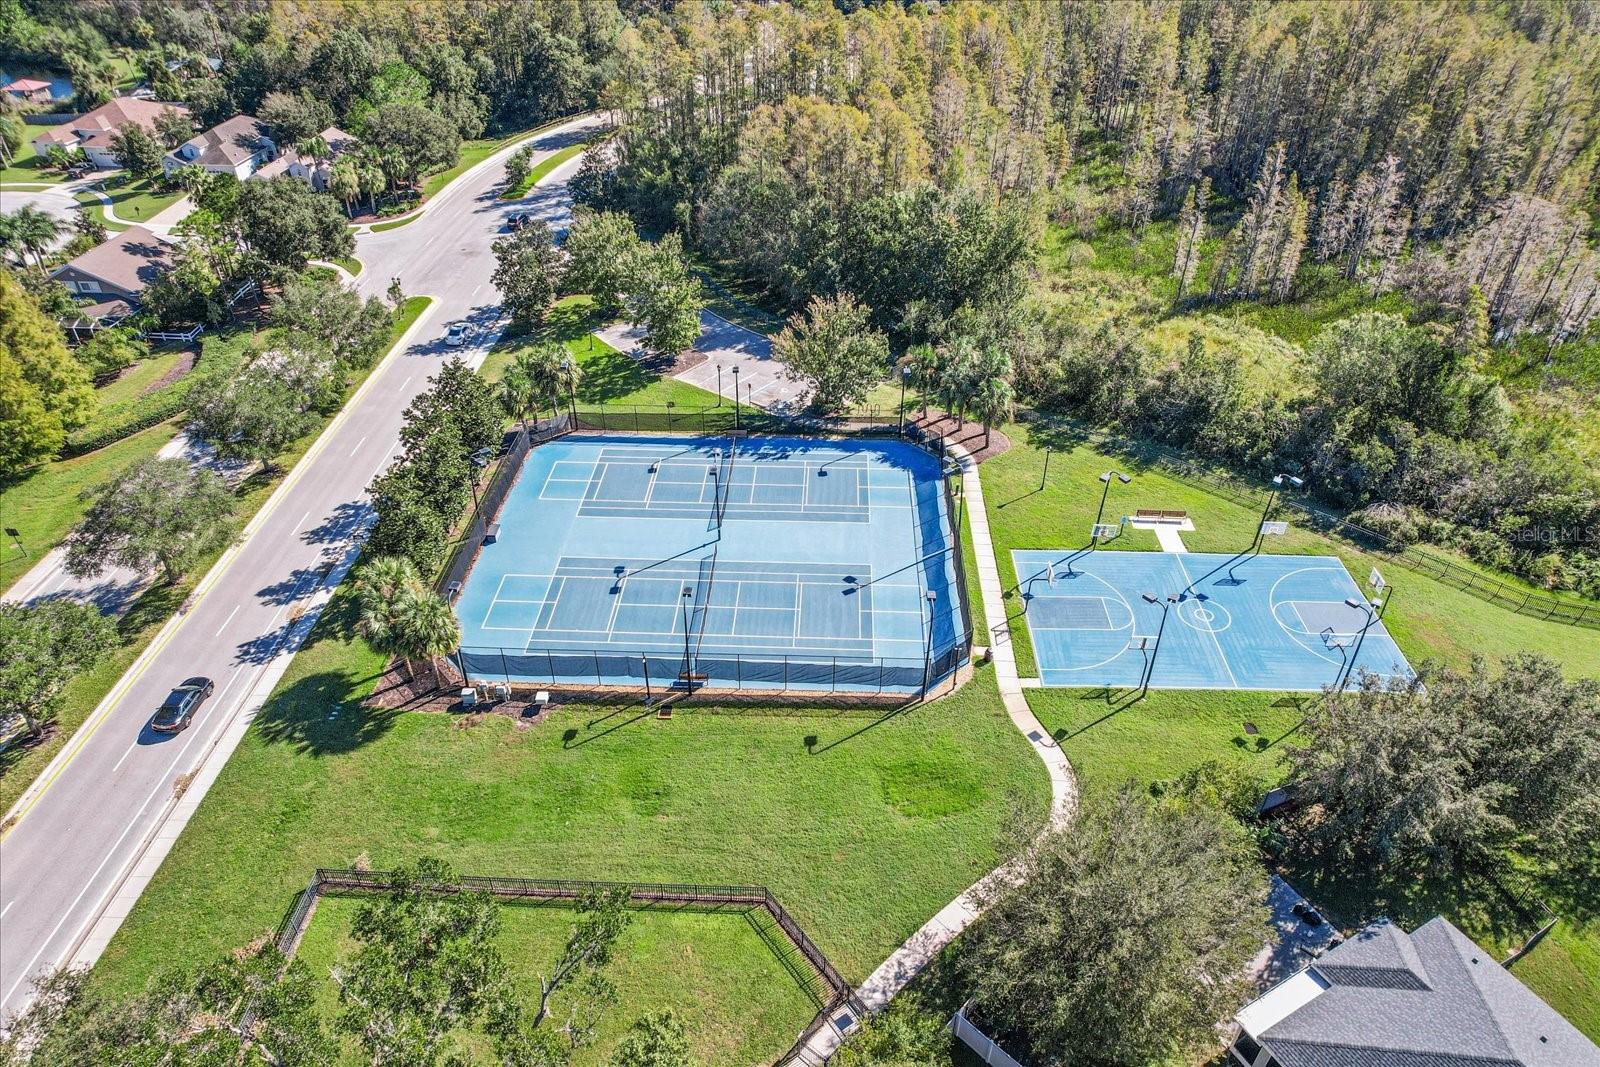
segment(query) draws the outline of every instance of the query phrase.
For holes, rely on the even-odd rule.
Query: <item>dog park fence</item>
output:
[[[788,1063],[818,1030],[825,1026],[841,1011],[858,1020],[866,1011],[847,981],[777,898],[766,886],[675,883],[650,883],[506,877],[465,876],[427,888],[440,894],[485,893],[506,903],[575,902],[592,892],[626,890],[631,905],[641,908],[665,906],[717,909],[758,909],[766,914],[805,964],[802,968],[787,956],[781,961],[820,1009],[794,1043],[775,1063]],[[395,889],[397,877],[391,872],[317,868],[280,923],[275,940],[284,957],[291,957],[299,946],[319,898],[324,895],[380,894]]]

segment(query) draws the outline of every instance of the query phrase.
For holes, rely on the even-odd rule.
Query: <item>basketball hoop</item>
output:
[[[1288,529],[1288,523],[1285,521],[1268,521],[1261,524],[1260,531],[1263,536],[1281,536],[1286,534]]]

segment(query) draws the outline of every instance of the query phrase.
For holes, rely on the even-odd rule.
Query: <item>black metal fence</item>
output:
[[[1600,629],[1600,604],[1553,598],[1487,575],[1425,548],[1400,542],[1310,503],[1280,497],[1279,506],[1298,512],[1306,523],[1325,535],[1338,537],[1487,602],[1527,617],[1574,626]],[[1180,453],[1144,442],[1134,442],[1112,435],[1094,433],[1086,436],[1090,443],[1123,451],[1156,465],[1180,479],[1201,484],[1214,492],[1244,506],[1261,507],[1268,492],[1244,480],[1198,465]]]
[[[603,408],[575,408],[577,429],[607,432],[672,433],[712,435],[729,433],[815,435],[844,434],[850,435],[895,436],[901,431],[898,417],[877,415],[825,417],[798,414],[791,415],[730,405],[699,408],[610,406]]]
[[[456,654],[456,667],[471,684],[497,680],[509,685],[548,685],[570,687],[621,687],[666,693],[676,690],[725,689],[794,693],[917,693],[933,689],[957,671],[968,660],[972,635],[969,624],[955,643],[934,651],[929,657],[853,659],[814,654],[764,654],[697,652],[649,652],[620,649],[515,649],[463,646]]]
[[[663,905],[720,908],[758,909],[765,913],[807,966],[799,969],[783,961],[819,1010],[794,1046],[773,1062],[780,1064],[788,1062],[801,1046],[840,1011],[846,1011],[859,1020],[866,1011],[846,979],[766,886],[681,883],[638,883],[607,881],[466,876],[428,888],[439,893],[478,892],[506,901],[549,902],[577,901],[591,892],[627,890],[631,905],[641,908]],[[383,893],[395,889],[396,879],[392,872],[318,868],[300,893],[277,929],[276,943],[285,956],[292,956],[297,949],[317,899],[325,894]]]
[[[487,487],[475,499],[472,515],[441,576],[439,586],[452,603],[473,563],[489,529],[496,520],[506,497],[517,478],[528,453],[534,445],[545,443],[570,431],[571,417],[564,414],[553,418],[517,426],[504,450]]]

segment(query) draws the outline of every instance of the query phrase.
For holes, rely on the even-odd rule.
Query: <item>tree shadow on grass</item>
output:
[[[253,726],[266,741],[292,746],[298,754],[320,757],[348,753],[379,739],[388,732],[403,712],[393,709],[369,708],[362,703],[362,697],[373,678],[354,679],[351,675],[337,671],[324,671],[309,675],[278,691],[257,714]]]

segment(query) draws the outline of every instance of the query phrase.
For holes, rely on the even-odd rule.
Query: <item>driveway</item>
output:
[[[741,401],[779,413],[797,413],[806,407],[810,394],[805,386],[787,378],[785,365],[774,357],[770,338],[735,324],[707,310],[700,312],[701,333],[690,351],[703,355],[705,359],[692,361],[693,365],[672,375],[677,379],[732,400],[736,381]],[[617,323],[594,332],[596,336],[618,350],[633,355],[638,351],[643,329],[630,323]]]
[[[1330,944],[1337,931],[1326,919],[1319,925],[1310,926],[1293,914],[1293,906],[1305,900],[1292,886],[1274,873],[1270,879],[1268,905],[1271,913],[1269,922],[1275,936],[1253,960],[1248,970],[1258,987],[1264,989],[1303,969]]]
[[[30,191],[7,189],[0,193],[4,211],[9,214],[25,206],[30,206],[40,209],[63,223],[65,228],[51,244],[49,250],[54,250],[67,242],[74,234],[73,225],[77,216],[78,202],[73,198],[71,186],[54,186],[49,188]]]

